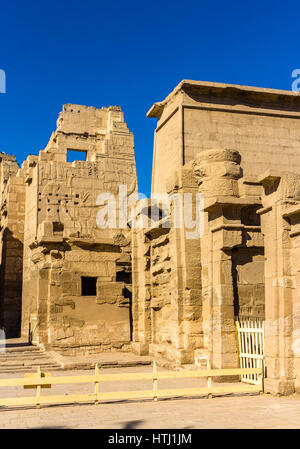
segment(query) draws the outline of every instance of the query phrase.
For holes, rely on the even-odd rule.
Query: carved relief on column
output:
[[[204,193],[206,198],[217,196],[238,196],[238,184],[237,180],[242,176],[242,170],[240,166],[241,157],[238,151],[226,149],[215,149],[201,152],[193,164],[194,174],[197,182],[200,188],[200,191]]]
[[[260,204],[259,197],[243,195],[242,199],[239,195],[239,180],[242,176],[241,159],[238,151],[226,149],[218,149],[201,152],[193,163],[194,173],[200,190],[204,195],[205,224],[204,234],[201,240],[202,272],[203,319],[204,341],[205,347],[210,355],[213,367],[218,368],[233,367],[238,365],[235,319],[236,280],[233,275],[233,251],[242,248],[246,252],[251,251],[250,246],[263,246],[260,237],[260,227],[254,223],[250,226],[244,224],[242,217],[242,210],[246,208],[255,208]]]
[[[231,198],[238,197],[238,180],[241,176],[240,157],[239,152],[226,149],[219,149],[205,151],[199,154],[197,159],[193,164],[194,174],[200,190],[204,194],[205,214],[205,231],[201,241],[203,301],[203,318],[204,344],[207,349],[212,361],[212,366],[218,368],[235,366],[237,362],[236,354],[233,291],[231,275],[231,259],[227,249],[236,244],[241,243],[241,230],[223,230],[224,223],[231,222],[232,215]],[[229,205],[222,204],[225,197],[229,198]],[[220,197],[224,198],[221,202]]]
[[[266,300],[265,345],[265,363],[267,375],[265,382],[265,391],[275,394],[289,394],[300,388],[300,352],[299,348],[300,334],[300,298],[299,294],[300,268],[300,176],[290,173],[273,173],[269,171],[259,178],[264,187],[263,208],[258,212],[262,219],[262,229],[264,234],[266,261],[265,266]]]

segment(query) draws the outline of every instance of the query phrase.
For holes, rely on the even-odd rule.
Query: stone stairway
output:
[[[42,371],[49,370],[58,370],[62,368],[49,354],[38,347],[24,344],[19,345],[9,345],[5,348],[5,352],[0,351],[0,373],[8,373],[31,372],[37,371],[37,367],[40,366]]]

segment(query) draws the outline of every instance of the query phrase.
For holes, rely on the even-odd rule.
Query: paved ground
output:
[[[155,402],[146,400],[142,401],[127,401],[106,403],[97,406],[89,404],[76,405],[44,406],[39,410],[32,408],[14,409],[0,408],[0,428],[85,428],[128,429],[155,428],[162,429],[171,428],[186,429],[221,428],[300,428],[300,396],[294,396],[290,398],[256,395],[230,396],[216,397],[212,399],[203,398],[181,399],[176,398]],[[101,384],[104,391],[111,391],[144,388],[151,389],[153,384],[144,381]],[[160,388],[193,387],[205,381],[198,379],[160,380]],[[82,392],[93,392],[93,385],[78,385],[56,386],[51,390],[51,394],[56,394]],[[32,395],[33,391],[15,387],[5,389],[1,388],[1,397]],[[105,369],[105,373],[150,371],[150,367],[145,366],[136,368]],[[88,370],[78,371],[68,372],[53,372],[53,375],[69,375],[88,374]],[[0,377],[17,377],[13,375],[1,375]],[[49,390],[44,390],[41,394],[50,394]]]

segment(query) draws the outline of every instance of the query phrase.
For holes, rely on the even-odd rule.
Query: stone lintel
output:
[[[271,169],[268,169],[261,175],[257,178],[257,182],[263,184],[263,185],[266,184],[276,182],[276,181],[281,179],[282,175],[282,173],[280,173]]]
[[[290,218],[291,216],[295,216],[300,215],[300,203],[290,206],[288,209],[287,208],[283,214],[282,213],[283,218]]]
[[[167,234],[170,230],[170,226],[168,227],[163,227],[161,226],[161,222],[160,220],[159,226],[155,226],[146,230],[145,231],[145,235],[149,236],[150,237],[154,237],[156,238],[162,235]]]
[[[70,244],[73,246],[90,246],[101,245],[116,246],[114,239],[110,238],[95,239],[91,238],[65,238],[62,236],[42,236],[41,238],[31,243],[33,244],[30,245],[38,246],[42,246],[43,244],[52,243],[60,243],[65,242]]]
[[[114,245],[115,247],[115,243],[114,239],[110,238],[101,238],[103,239],[95,238],[83,238],[77,237],[79,238],[74,237],[70,237],[63,240],[73,245],[76,246],[84,246],[105,245],[110,245],[108,246]]]
[[[37,246],[49,243],[60,243],[64,240],[62,236],[42,236],[40,239],[34,242],[31,243]]]
[[[271,211],[272,210],[272,206],[268,206],[268,207],[261,208],[256,211],[256,212],[258,215],[262,215]]]
[[[256,231],[260,232],[261,230],[261,226],[252,225],[236,224],[221,224],[223,225],[219,225],[213,228],[211,228],[211,232],[213,233],[218,231],[221,230],[227,230],[231,231],[238,230],[242,230],[244,229],[250,231]]]
[[[203,210],[208,212],[214,208],[220,206],[238,206],[242,207],[244,206],[261,205],[261,201],[258,197],[240,198],[228,196],[223,196],[225,197],[219,197],[211,199],[206,202],[206,205]]]

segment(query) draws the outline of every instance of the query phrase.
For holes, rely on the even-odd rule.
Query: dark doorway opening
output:
[[[22,285],[23,263],[23,243],[13,235],[11,231],[7,228],[4,228],[0,237],[2,240],[2,253],[0,256],[1,261],[0,268],[0,329],[5,332],[5,338],[19,338],[21,335],[21,321],[22,299]]]
[[[97,294],[97,277],[83,277],[85,276],[81,277],[81,286],[82,296],[96,296]]]
[[[130,334],[130,338],[131,342],[133,339],[132,334],[133,336],[133,327],[132,306],[132,277],[131,272],[126,270],[125,268],[120,266],[117,269],[121,270],[116,272],[116,281],[118,282],[122,282],[124,283],[123,294],[124,298],[127,298],[129,302],[129,314]]]

